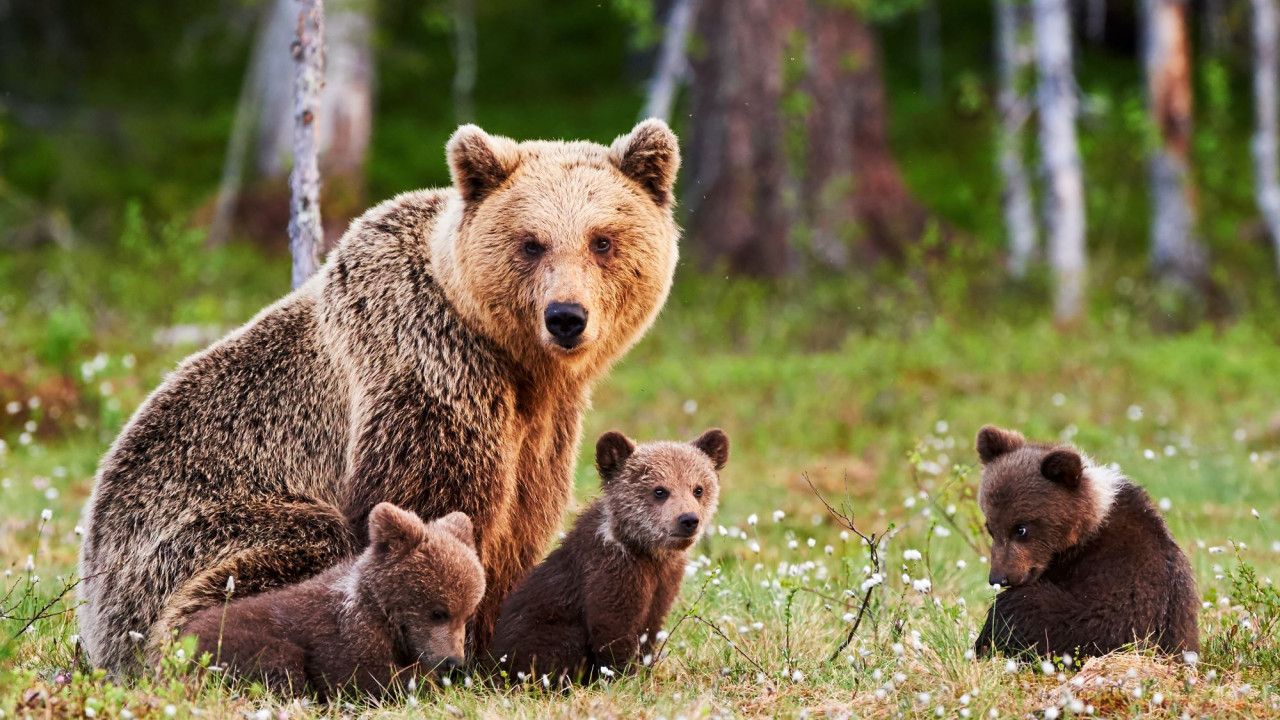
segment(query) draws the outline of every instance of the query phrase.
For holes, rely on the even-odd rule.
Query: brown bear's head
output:
[[[596,463],[601,479],[608,514],[607,531],[626,546],[645,550],[686,549],[694,544],[715,513],[718,504],[719,484],[718,472],[726,465],[729,452],[729,439],[721,429],[709,429],[691,443],[659,442],[637,445],[620,432],[612,431],[601,436],[596,446]]]
[[[645,120],[609,147],[587,142],[518,142],[488,134],[474,125],[460,126],[448,143],[447,152],[454,183],[461,197],[441,220],[432,240],[433,269],[453,304],[486,335],[513,352],[534,370],[549,369],[554,375],[593,376],[626,351],[650,325],[667,297],[676,264],[678,230],[672,217],[674,183],[680,161],[677,138],[662,120]]]
[[[377,605],[390,624],[400,652],[406,660],[418,662],[424,670],[451,669],[464,663],[466,626],[484,594],[485,576],[476,553],[472,524],[466,513],[454,512],[426,524],[415,514],[383,501],[373,509],[369,517],[370,546],[359,564],[359,592]]]
[[[976,448],[983,467],[978,502],[986,518],[986,527],[992,539],[990,583],[1006,586],[1019,586],[1034,582],[1046,571],[1056,556],[1091,537],[1105,519],[1124,480],[1116,470],[1097,466],[1073,448],[1059,445],[1029,442],[1018,432],[986,426],[977,435]]]

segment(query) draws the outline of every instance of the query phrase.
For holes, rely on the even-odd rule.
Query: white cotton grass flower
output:
[[[1183,653],[1183,659],[1184,663],[1194,666],[1199,662],[1199,654],[1194,651],[1187,651]]]
[[[757,554],[761,552],[761,547],[758,541],[753,540],[749,542],[748,547],[751,551]]]
[[[1043,710],[1043,715],[1046,720],[1056,720],[1059,716],[1060,710],[1055,706],[1049,706]]]
[[[1158,505],[1159,509],[1163,512],[1169,512],[1172,508],[1172,501],[1167,497],[1163,497],[1159,500]]]
[[[805,677],[802,671],[797,669],[792,672],[791,677],[792,682],[799,683],[805,682]]]
[[[255,720],[270,720],[271,716],[270,710],[266,708],[261,708],[255,712],[253,716]]]
[[[928,594],[931,590],[931,581],[927,578],[922,578],[917,580],[913,581],[912,586],[914,590],[922,594]]]
[[[616,674],[614,670],[607,666],[602,666],[600,669],[601,674],[609,678],[613,678]]]
[[[748,516],[746,523],[750,526],[757,526],[759,519],[757,513],[753,513]]]
[[[52,519],[53,513],[51,509],[46,508],[41,511],[41,520],[46,523]],[[1256,518],[1256,509],[1254,512]]]
[[[1136,422],[1142,419],[1144,414],[1142,407],[1135,405],[1130,405],[1126,413],[1129,420]]]
[[[34,571],[35,567],[34,560],[34,556],[29,554],[24,565],[24,569],[26,572],[30,572]]]
[[[1155,453],[1152,449],[1148,448],[1143,450],[1143,457],[1148,460],[1153,460],[1157,457]]]
[[[232,594],[235,589],[235,575],[229,575],[225,586],[227,594]]]
[[[164,714],[168,717],[172,717],[176,716],[177,712],[176,707],[172,704],[167,704],[163,709]]]
[[[773,521],[776,522],[780,522],[786,515],[785,511],[779,510],[775,510],[772,515]]]
[[[922,555],[917,549],[906,549],[903,554],[903,559],[908,562],[913,561],[918,561],[922,559]]]

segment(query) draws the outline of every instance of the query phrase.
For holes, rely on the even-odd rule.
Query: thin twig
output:
[[[768,674],[762,666],[753,658],[748,654],[734,641],[725,634],[718,626],[699,615],[691,613],[690,617],[696,621],[703,623],[721,638],[741,656],[761,673],[767,675]]]

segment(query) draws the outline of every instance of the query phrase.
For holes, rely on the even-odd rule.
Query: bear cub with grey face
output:
[[[990,582],[1006,587],[996,597],[975,646],[978,652],[1102,655],[1135,643],[1173,654],[1198,650],[1197,593],[1190,565],[1145,491],[1111,468],[1099,466],[1070,446],[1029,442],[1020,433],[986,426],[978,433],[976,445],[983,467],[978,499],[992,539]]]
[[[638,659],[650,654],[683,579],[688,550],[709,524],[718,505],[719,473],[728,460],[729,440],[723,430],[710,429],[690,443],[657,442],[638,445],[616,430],[600,436],[595,450],[603,495],[584,511],[562,543],[504,602],[489,655],[511,676],[539,677],[546,675],[558,682],[592,680],[605,668],[624,672]]]
[[[463,663],[466,627],[485,591],[485,577],[476,553],[472,523],[467,515],[458,511],[426,524],[415,514],[384,502],[374,507],[369,516],[370,545],[360,556],[338,564],[308,581],[201,610],[186,623],[183,633],[197,636],[200,653],[208,652],[231,673],[264,683],[275,691],[329,698],[346,689],[375,695],[410,676],[455,667]]]

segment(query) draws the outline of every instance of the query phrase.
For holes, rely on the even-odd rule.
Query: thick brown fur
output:
[[[318,275],[221,341],[188,359],[145,401],[104,458],[87,514],[88,532],[81,553],[81,635],[93,664],[126,672],[195,611],[220,602],[228,575],[247,594],[307,579],[365,546],[367,514],[380,501],[390,501],[429,520],[459,510],[471,516],[489,587],[472,630],[474,648],[486,647],[502,600],[546,549],[571,495],[573,466],[591,386],[649,327],[667,297],[678,254],[669,195],[679,161],[676,137],[659,121],[649,120],[608,147],[582,142],[513,142],[464,125],[447,145],[456,188],[403,194],[357,218]],[[587,323],[571,349],[552,341],[544,315],[553,302],[579,305]]]
[[[1145,491],[1110,468],[1097,466],[1070,446],[1028,442],[1019,433],[986,426],[979,433],[976,445],[983,467],[979,500],[992,540],[990,582],[1009,586],[997,595],[975,646],[979,652],[1102,655],[1129,645],[1149,645],[1171,654],[1199,650],[1196,585],[1190,565]]]
[[[597,465],[602,481],[602,496],[584,511],[562,544],[506,599],[490,651],[492,663],[514,677],[586,680],[596,677],[603,667],[624,672],[645,655],[650,654],[684,576],[688,551],[711,521],[719,499],[719,473],[728,459],[728,438],[722,431],[712,428],[691,443],[660,442],[637,445],[617,431],[606,433],[597,442]]]
[[[466,625],[484,594],[484,573],[475,552],[473,528],[466,514],[454,512],[428,524],[387,502],[375,507],[369,519],[370,545],[362,554],[301,583],[206,608],[192,615],[182,632],[196,636],[200,653],[211,653],[214,664],[239,677],[261,682],[276,691],[329,698],[347,689],[375,695],[412,676],[455,667],[463,662]]]

